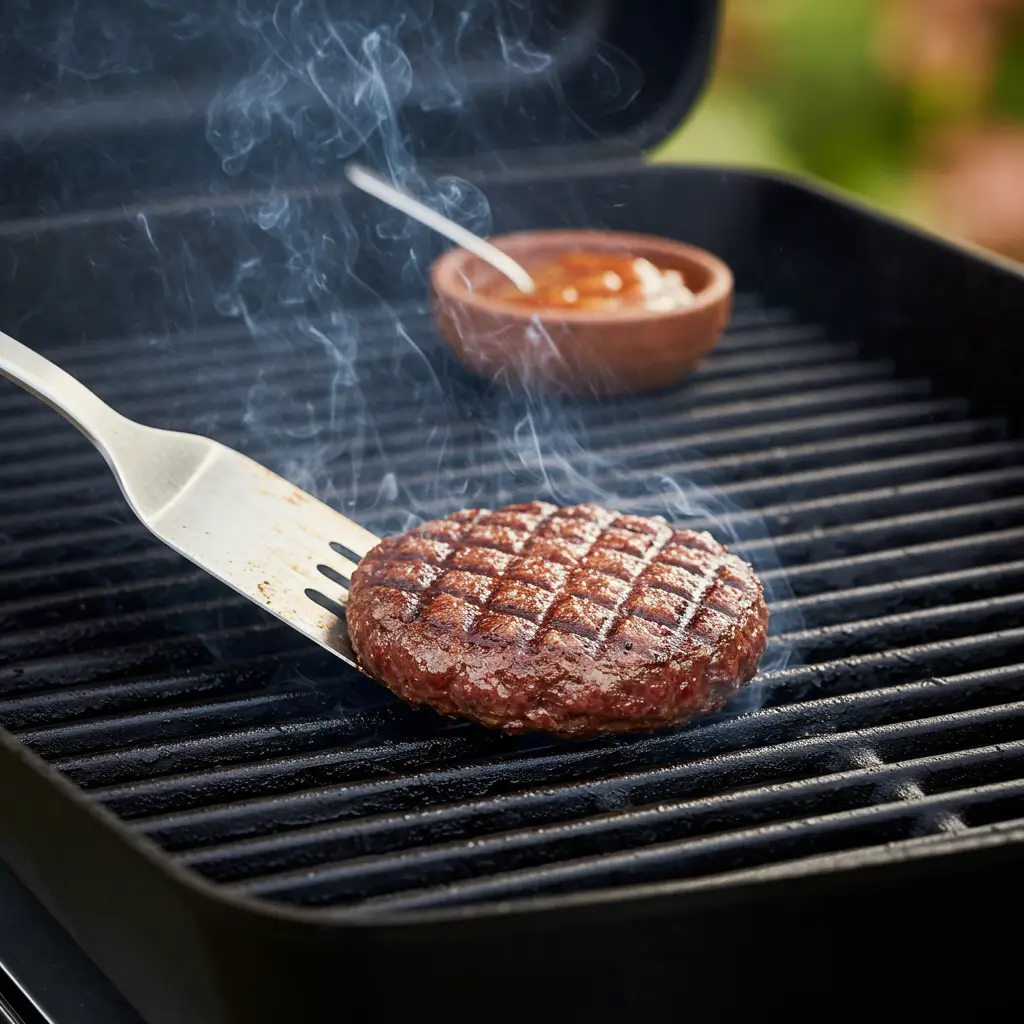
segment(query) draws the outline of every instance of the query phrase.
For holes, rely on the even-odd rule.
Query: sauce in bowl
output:
[[[489,240],[528,270],[536,285],[535,291],[523,294],[489,263],[463,248],[449,249],[436,260],[430,272],[431,304],[437,329],[463,367],[503,387],[521,386],[529,391],[592,397],[631,394],[664,389],[686,376],[715,345],[729,317],[734,278],[727,265],[708,251],[673,240],[635,233],[584,229],[540,229],[493,237]]]
[[[686,286],[680,271],[660,268],[647,259],[602,252],[566,251],[545,263],[529,269],[536,286],[534,293],[525,293],[509,282],[504,282],[491,294],[495,299],[531,309],[568,311],[575,310],[615,313],[619,311],[644,310],[668,312],[684,308],[694,303],[694,293]]]

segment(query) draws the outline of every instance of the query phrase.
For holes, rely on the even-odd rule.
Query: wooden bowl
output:
[[[441,255],[431,268],[431,301],[438,329],[464,367],[490,380],[548,392],[602,395],[637,393],[667,387],[684,377],[715,344],[729,317],[733,288],[732,272],[721,260],[701,249],[659,237],[599,230],[539,230],[496,237],[490,240],[530,271],[570,249],[646,258],[663,270],[677,269],[696,298],[692,305],[666,312],[641,309],[606,312],[587,310],[534,310],[491,296],[506,280],[492,267],[462,248]]]

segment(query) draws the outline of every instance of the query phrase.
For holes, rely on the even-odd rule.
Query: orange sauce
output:
[[[670,311],[691,305],[695,299],[678,271],[662,269],[645,259],[599,252],[568,251],[540,266],[529,268],[536,287],[533,293],[524,293],[510,282],[503,282],[493,294],[495,298],[535,310],[573,310],[607,312],[635,310]]]

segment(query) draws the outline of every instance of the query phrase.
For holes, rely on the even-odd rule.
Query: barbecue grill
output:
[[[548,400],[483,384],[460,371],[430,326],[423,279],[438,242],[316,167],[293,168],[273,146],[227,176],[202,135],[210,89],[182,87],[179,39],[155,69],[101,98],[51,96],[4,112],[9,215],[0,226],[0,326],[51,357],[124,412],[153,425],[206,432],[285,473],[379,534],[455,508],[541,498],[593,500],[698,523],[748,557],[763,576],[773,609],[772,642],[756,685],[723,711],[679,730],[579,743],[508,737],[411,709],[163,548],[130,517],[103,462],[72,428],[6,384],[0,397],[0,854],[144,1016],[153,1023],[355,1019],[435,1008],[478,1018],[566,1008],[599,1019],[765,1008],[840,990],[847,1005],[874,1005],[873,977],[918,1009],[956,1004],[959,977],[974,1008],[1015,986],[1013,947],[987,925],[1015,908],[1024,853],[1024,455],[1020,404],[1024,279],[1015,269],[894,222],[829,191],[777,176],[718,168],[646,167],[629,151],[658,137],[689,108],[709,62],[716,4],[562,4],[557,37],[571,43],[537,82],[483,83],[471,112],[416,99],[399,113],[421,157],[468,176],[489,198],[496,231],[571,224],[664,234],[710,249],[732,265],[739,290],[729,330],[703,368],[671,392],[612,401]],[[630,89],[618,52],[645,71],[634,103],[611,103],[608,74]],[[190,45],[230,72],[217,25]],[[167,26],[138,23],[144,50]],[[26,57],[5,76],[42,74]],[[151,138],[139,118],[163,117]],[[469,157],[501,148],[501,162]]]

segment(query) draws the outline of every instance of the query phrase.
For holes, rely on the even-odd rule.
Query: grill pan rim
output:
[[[354,908],[292,906],[234,892],[175,862],[174,857],[140,834],[0,727],[0,751],[14,754],[97,820],[169,877],[207,899],[261,916],[305,923],[332,924],[366,928],[447,923],[477,919],[508,918],[509,914],[553,912],[576,906],[612,906],[630,901],[662,900],[714,889],[734,889],[738,883],[763,885],[779,877],[790,878],[854,871],[860,868],[923,859],[941,852],[950,854],[971,849],[976,841],[970,830],[945,837],[941,843],[909,855],[899,852],[901,844],[855,849],[696,878],[595,888],[584,892],[536,897],[522,897],[503,903],[484,903],[429,910],[367,913]],[[848,191],[785,171],[764,171],[725,165],[678,166],[666,165],[643,166],[635,161],[599,161],[557,170],[547,167],[468,175],[478,185],[537,182],[634,174],[646,180],[687,172],[702,175],[723,175],[781,186],[785,190],[807,194],[857,216],[877,222],[1015,278],[1024,286],[1024,268],[1002,257],[877,210]],[[989,837],[986,846],[1018,846],[1024,859],[1024,825],[1019,829]],[[124,209],[86,214],[88,220],[124,217]],[[17,221],[0,228],[0,237],[21,237]],[[186,197],[167,204],[182,213],[193,207]],[[793,865],[807,867],[808,861],[816,863],[814,870],[789,870]],[[347,183],[336,186],[340,194],[353,191]],[[843,867],[830,869],[828,864],[842,859]]]
[[[973,849],[980,841],[971,831],[931,837],[931,846],[905,855],[900,848],[913,840],[849,850],[693,878],[595,888],[580,892],[425,910],[367,912],[338,906],[315,907],[293,906],[235,892],[176,862],[173,856],[145,837],[0,727],[0,754],[15,757],[80,807],[170,879],[204,898],[257,916],[301,923],[344,925],[366,929],[442,924],[472,920],[506,919],[512,914],[537,914],[584,906],[607,907],[634,901],[653,901],[748,885],[765,885],[779,879],[809,878],[919,860],[942,854],[953,855]],[[1024,285],[1024,268],[1001,256],[877,210],[848,191],[789,172],[724,165],[677,166],[667,165],[644,166],[631,159],[623,161],[598,161],[553,171],[550,167],[509,170],[468,176],[478,185],[601,177],[617,172],[641,174],[645,179],[686,171],[770,183],[810,195],[857,214],[1015,277]],[[1024,823],[1018,828],[984,838],[983,847],[1019,846],[1024,859]],[[86,223],[125,217],[123,209],[93,210],[80,215]],[[183,214],[195,208],[186,196],[156,203]],[[0,236],[15,239],[24,236],[19,220],[0,226]],[[44,218],[50,229],[61,230],[62,215]],[[336,187],[339,194],[353,191],[343,182]],[[243,195],[250,200],[258,197],[249,189]],[[221,197],[219,202],[231,203],[232,197]],[[196,208],[205,200],[195,197]]]
[[[357,908],[287,905],[233,891],[188,868],[64,776],[9,733],[0,728],[0,775],[9,781],[0,791],[0,856],[138,1007],[160,1008],[158,993],[179,984],[185,1000],[200,1000],[211,991],[238,999],[239,974],[216,974],[225,964],[179,960],[169,953],[161,907],[174,906],[178,928],[202,948],[218,937],[270,955],[279,951],[292,957],[280,970],[295,970],[294,949],[336,951],[362,946],[386,968],[388,951],[403,948],[481,943],[562,930],[584,940],[600,926],[638,922],[654,931],[657,922],[699,920],[708,910],[738,919],[754,908],[771,906],[773,914],[785,913],[793,903],[816,906],[825,899],[860,907],[862,894],[908,885],[917,910],[929,913],[935,892],[950,892],[964,916],[964,900],[983,886],[1015,880],[1024,861],[1024,824],[1009,822],[999,828],[958,832],[853,849],[694,878],[597,888],[580,892],[432,909],[368,913]],[[931,247],[945,259],[980,265],[1013,302],[1005,308],[1024,311],[1024,268],[878,212],[835,189],[789,175],[722,167],[640,167],[631,162],[500,175],[504,182],[599,178],[622,171],[624,181],[672,180],[677,174],[729,175],[743,184],[773,183],[854,221],[886,225],[887,238]],[[116,924],[95,921],[105,907],[101,893],[76,891],[76,875],[82,862],[117,897]],[[138,980],[125,956],[125,934],[136,948],[135,961],[147,957],[152,976]],[[73,849],[67,857],[48,848],[56,840]],[[765,958],[797,955],[792,949],[765,952]],[[900,924],[923,931],[924,917]],[[888,920],[888,903],[869,903]],[[14,240],[18,232],[0,229],[0,240]],[[50,831],[34,826],[49,815]],[[3,814],[6,805],[18,806],[18,814]],[[981,940],[976,948],[989,950],[993,943]],[[218,1022],[245,1018],[216,1016]]]

